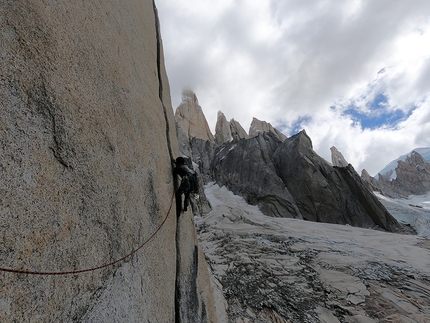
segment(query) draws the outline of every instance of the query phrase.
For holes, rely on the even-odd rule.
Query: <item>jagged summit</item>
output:
[[[313,149],[312,140],[304,130],[282,141],[276,130],[267,123],[254,119],[250,139],[234,140],[234,135],[245,130],[233,131],[234,120],[228,122],[224,114],[219,111],[215,137],[217,143],[193,137],[188,143],[193,161],[198,164],[201,176],[206,182],[209,201],[213,208],[211,212],[195,218],[202,244],[206,245],[205,255],[211,259],[211,269],[219,279],[228,304],[236,304],[227,308],[229,322],[255,321],[264,322],[305,322],[296,314],[301,310],[309,320],[310,309],[302,307],[303,299],[309,300],[309,308],[315,307],[315,295],[320,295],[321,305],[333,299],[333,290],[339,291],[337,299],[348,305],[348,314],[354,303],[357,309],[370,308],[374,305],[364,304],[370,295],[357,272],[364,273],[363,269],[346,265],[343,274],[338,270],[339,240],[340,233],[345,237],[347,262],[359,263],[368,271],[369,265],[362,262],[362,252],[351,255],[350,249],[357,244],[353,236],[356,228],[337,226],[326,226],[332,232],[325,238],[327,243],[322,250],[319,242],[311,238],[311,252],[303,248],[303,237],[310,234],[297,233],[293,226],[321,234],[314,222],[322,222],[383,230],[402,233],[413,233],[412,229],[398,222],[387,210],[337,149],[333,147],[334,166],[318,155]],[[340,322],[327,308],[321,308],[321,314],[316,313],[310,322]],[[379,257],[370,252],[369,264],[376,264],[375,271],[380,272]],[[378,236],[381,232],[361,230],[360,237]],[[303,271],[303,265],[308,264],[311,258],[321,262],[318,266],[309,265],[309,270]],[[291,239],[295,233],[297,245],[287,252],[295,241]],[[300,280],[308,294],[299,291]],[[373,272],[366,271],[370,280],[376,277]],[[306,271],[306,277],[291,278]],[[272,280],[273,277],[284,277],[285,281]],[[336,264],[336,268],[326,267],[327,263]],[[314,285],[320,278],[324,285]],[[286,310],[286,304],[292,304],[291,310]],[[262,265],[262,259],[267,260],[267,266]],[[392,272],[391,268],[384,265],[387,272]],[[354,316],[354,321],[365,321]],[[257,216],[253,215],[255,211],[262,212]],[[240,204],[238,196],[244,197]],[[380,291],[384,295],[393,295]],[[338,314],[337,309],[332,313]]]
[[[334,146],[330,147],[331,153],[332,162],[333,166],[343,167],[347,167],[349,163],[346,160],[340,151]]]
[[[195,93],[190,90],[184,90],[182,93],[182,101],[176,110],[175,115],[175,119],[177,124],[177,128],[179,128],[178,137],[185,136],[185,138],[191,139],[193,137],[214,142],[214,138],[210,130],[208,123],[196,96]]]
[[[284,141],[287,137],[281,132],[277,129],[272,126],[271,124],[266,122],[267,121],[262,121],[254,117],[251,123],[249,131],[249,136],[252,137],[258,136],[258,134],[265,132],[271,132],[275,134],[281,141]]]
[[[233,119],[231,119],[230,122],[230,128],[233,139],[237,140],[244,139],[248,139],[249,137],[249,136],[239,122]]]
[[[250,137],[248,135],[246,132],[240,124],[240,123],[233,119],[228,122],[224,114],[219,110],[215,131],[215,142],[219,145],[234,140],[246,139]]]
[[[379,191],[383,194],[394,198],[401,197],[405,198],[411,195],[422,195],[428,193],[430,190],[430,162],[425,158],[429,158],[430,148],[418,148],[405,155],[399,157],[391,162],[375,177],[367,177],[366,174],[362,174],[362,178],[372,185],[375,190]]]
[[[303,130],[298,133],[282,141],[272,132],[264,132],[245,140],[226,143],[216,148],[212,154],[194,150],[196,160],[203,160],[210,155],[212,159],[210,169],[210,177],[219,185],[228,187],[234,193],[243,196],[248,203],[258,206],[265,215],[276,217],[287,217],[319,222],[342,224],[371,228],[377,227],[390,231],[402,231],[403,227],[389,214],[360,178],[351,165],[344,167],[335,167],[321,157],[313,150],[311,138]]]
[[[428,148],[416,148],[411,151],[408,153],[399,157],[398,158],[393,160],[389,163],[380,171],[379,171],[377,176],[374,176],[378,179],[380,176],[384,176],[386,178],[396,179],[396,174],[395,169],[397,166],[399,161],[405,161],[408,156],[411,156],[412,153],[415,152],[419,153],[426,161],[430,162],[430,147],[426,147]]]
[[[210,141],[218,145],[235,140],[246,139],[257,136],[261,133],[267,132],[271,132],[278,138],[283,141],[287,138],[284,134],[265,121],[261,121],[254,117],[251,124],[249,136],[239,122],[233,119],[227,122],[227,119],[222,111],[218,111],[215,129],[215,136],[211,132],[207,120],[199,103],[196,94],[190,90],[184,90],[182,93],[182,101],[176,110],[175,117],[177,133],[180,145],[180,150],[183,155],[189,156],[191,152],[189,145],[189,141],[193,138]]]
[[[222,112],[223,111],[218,111],[216,127],[215,128],[215,142],[219,145],[223,144],[224,142],[228,142],[232,140],[232,135],[230,127],[230,123],[227,120],[225,116]]]

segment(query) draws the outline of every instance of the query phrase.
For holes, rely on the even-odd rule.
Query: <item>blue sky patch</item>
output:
[[[289,134],[287,135],[290,136],[296,134],[303,129],[303,128],[302,124],[311,121],[312,118],[309,116],[305,116],[297,119],[293,124]]]
[[[395,110],[388,110],[384,109],[376,103],[374,102],[371,111],[363,111],[354,107],[350,107],[342,113],[348,116],[357,124],[361,124],[362,129],[375,129],[383,127],[395,127],[397,124],[406,119],[410,116],[415,108],[407,112],[405,112],[399,109]]]
[[[374,96],[375,97],[366,103],[365,107],[359,107],[353,103],[347,107],[343,112],[342,115],[350,117],[356,125],[360,125],[364,129],[375,129],[383,127],[395,127],[400,122],[404,120],[410,116],[415,108],[407,112],[397,109],[395,110],[386,108],[389,106],[389,101],[387,97],[384,93],[379,93]]]
[[[388,104],[388,100],[386,96],[382,93],[380,93],[376,95],[373,101],[369,102],[367,105],[370,109],[374,110],[381,109],[385,108]]]
[[[360,124],[363,129],[374,129],[379,128],[385,126],[391,127],[396,125],[400,122],[404,120],[410,113],[407,114],[400,110],[390,111],[391,112],[386,111],[382,113],[376,114],[371,114],[363,113],[358,110],[353,109],[349,109],[344,112],[345,115],[349,115],[355,123]]]

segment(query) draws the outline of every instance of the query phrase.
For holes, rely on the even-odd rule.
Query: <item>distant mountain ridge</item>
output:
[[[363,170],[361,177],[371,186],[374,191],[378,191],[384,195],[393,198],[407,198],[411,195],[424,195],[430,192],[430,148],[416,148],[409,153],[401,156],[391,162],[374,177],[371,177],[366,170]]]
[[[250,128],[249,139],[244,135],[232,136],[232,129],[223,114],[219,112],[215,140],[209,139],[206,135],[199,138],[196,136],[180,143],[184,154],[190,157],[198,165],[203,178],[227,187],[234,193],[242,196],[250,205],[257,205],[264,214],[274,217],[287,217],[319,222],[342,224],[368,228],[377,228],[394,232],[410,232],[396,221],[379,201],[369,188],[368,184],[361,179],[352,166],[348,164],[336,149],[336,162],[343,160],[341,164],[332,165],[318,155],[313,149],[311,140],[304,130],[288,138],[268,123],[254,118]],[[206,133],[207,122],[199,124],[178,119],[177,128],[178,135],[185,133]],[[204,129],[182,129],[183,125],[194,127],[204,127]],[[188,115],[195,115],[192,110]],[[200,114],[200,106],[196,106]]]
[[[218,111],[216,127],[214,136],[211,132],[208,123],[197,98],[196,94],[190,90],[184,90],[182,94],[182,101],[175,112],[176,128],[178,137],[180,144],[180,150],[183,155],[190,155],[189,146],[188,142],[194,138],[205,140],[220,145],[224,143],[242,139],[247,139],[251,137],[255,137],[262,133],[269,132],[273,133],[277,138],[283,141],[288,137],[266,121],[262,121],[254,117],[251,123],[248,134],[244,129],[239,122],[233,119],[228,122],[222,111]]]
[[[375,177],[377,180],[382,174],[382,176],[386,176],[389,172],[391,172],[389,176],[393,179],[395,179],[396,178],[395,169],[397,166],[399,161],[405,161],[407,157],[410,157],[413,151],[414,151],[420,154],[425,160],[430,162],[430,147],[426,147],[422,148],[416,148],[406,154],[401,156],[387,164]]]

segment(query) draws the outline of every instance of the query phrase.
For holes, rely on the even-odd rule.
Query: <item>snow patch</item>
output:
[[[412,195],[405,199],[393,199],[382,195],[378,192],[374,192],[375,194],[381,201],[390,213],[401,223],[408,224],[416,230],[418,235],[424,237],[430,237],[430,193],[423,195]]]
[[[192,164],[194,172],[198,172],[199,170],[199,165],[193,161]]]
[[[408,156],[409,158],[414,151],[420,154],[425,160],[430,162],[430,148],[428,147],[426,148],[416,148],[404,155],[403,155],[387,164],[382,170],[378,172],[378,174],[385,175],[390,171],[394,171],[398,164],[398,161],[405,161]],[[392,173],[391,176],[393,175]]]

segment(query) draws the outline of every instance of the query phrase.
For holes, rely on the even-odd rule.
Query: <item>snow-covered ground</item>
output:
[[[423,219],[428,216],[427,199],[416,198],[406,201],[383,200],[402,222],[412,222],[421,229],[420,235],[403,235],[341,225],[318,223],[286,218],[274,218],[263,215],[257,207],[248,205],[244,200],[223,187],[211,183],[206,186],[205,192],[212,206],[212,211],[205,216],[195,218],[200,242],[213,274],[220,281],[228,306],[229,322],[355,322],[359,323],[384,322],[430,322],[430,241],[426,236],[430,228]],[[423,203],[423,209],[411,205],[419,205]]]
[[[375,192],[375,193],[387,209],[399,222],[411,225],[416,230],[418,235],[424,237],[430,237],[430,194],[419,196],[412,195],[407,199],[392,199]]]

